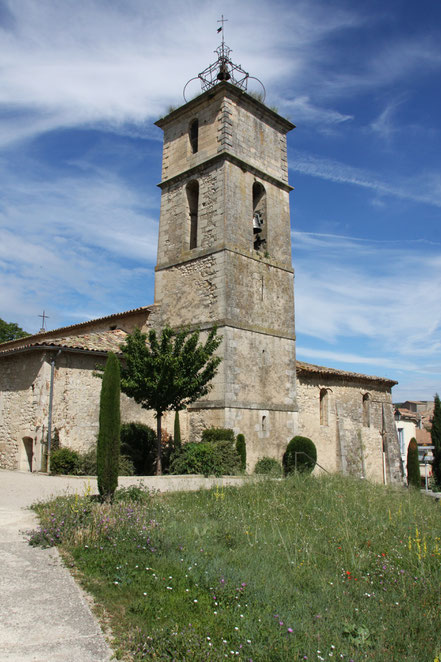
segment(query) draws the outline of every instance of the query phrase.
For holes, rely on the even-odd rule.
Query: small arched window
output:
[[[188,208],[190,223],[190,235],[189,248],[192,249],[196,248],[198,244],[198,217],[199,195],[199,185],[196,180],[192,180],[187,185],[186,190],[187,194]]]
[[[328,402],[328,390],[324,388],[320,390],[320,425],[328,426],[328,411],[329,407]]]
[[[253,244],[255,250],[259,250],[263,247],[266,247],[267,235],[267,226],[266,193],[265,188],[261,183],[256,181],[253,185],[252,193],[253,203]]]
[[[194,119],[190,124],[189,129],[189,137],[191,149],[193,154],[198,153],[198,136],[199,124],[198,119]]]
[[[363,421],[363,426],[366,427],[370,427],[370,397],[369,393],[367,393],[363,395],[362,405],[363,415],[362,413]]]

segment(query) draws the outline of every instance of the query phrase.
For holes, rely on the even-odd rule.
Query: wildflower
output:
[[[291,634],[292,632],[293,634],[293,629],[289,627],[287,630],[287,632]]]

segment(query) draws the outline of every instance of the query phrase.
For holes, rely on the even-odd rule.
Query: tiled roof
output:
[[[6,343],[0,350],[0,356],[38,349],[45,349],[50,348],[102,353],[112,351],[116,353],[120,352],[120,346],[125,340],[128,334],[124,331],[120,329],[111,330],[93,331],[88,333],[43,339],[39,339],[38,335],[29,337],[24,339],[24,343],[19,346],[9,347],[5,347],[10,343]]]
[[[297,373],[312,374],[310,373],[325,375],[335,377],[342,379],[354,380],[361,381],[378,382],[392,386],[398,383],[396,381],[381,377],[368,375],[331,368],[307,363],[300,361],[296,361]]]
[[[432,444],[431,432],[423,428],[421,429],[416,429],[415,434],[416,439],[418,444],[424,445],[428,445]]]
[[[408,409],[404,408],[396,408],[396,411],[399,413],[400,417],[405,418],[411,419],[415,421],[419,421],[421,419],[421,415]]]
[[[96,318],[76,324],[42,332],[29,336],[9,341],[5,343],[0,343],[0,354],[13,348],[18,348],[27,347],[33,344],[52,344],[57,341],[60,337],[67,336],[75,337],[71,333],[77,329],[81,331],[82,328],[108,321],[114,320],[118,320],[124,317],[129,317],[143,312],[148,314],[153,306],[145,306],[106,316],[100,318]],[[74,334],[76,338],[79,334]]]

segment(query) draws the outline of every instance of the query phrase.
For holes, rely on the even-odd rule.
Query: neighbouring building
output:
[[[243,79],[237,76],[238,67],[230,61],[228,48],[222,42],[217,62],[209,66],[203,93],[156,122],[164,133],[161,191],[161,204],[154,305],[3,344],[0,348],[1,382],[0,462],[2,467],[39,470],[48,427],[57,429],[61,444],[84,450],[96,440],[100,383],[92,373],[97,362],[103,362],[107,351],[116,351],[134,327],[159,329],[164,326],[198,328],[204,332],[216,325],[223,340],[219,350],[223,359],[209,395],[190,406],[183,416],[183,439],[199,440],[202,430],[209,426],[228,427],[246,436],[249,470],[264,455],[281,458],[288,442],[296,434],[309,435],[317,446],[319,464],[327,470],[348,473],[386,482],[399,482],[403,479],[391,397],[392,380],[321,367],[295,361],[294,276],[291,255],[288,170],[286,136],[295,126],[246,92]],[[153,424],[153,416],[122,396],[122,420],[138,420]]]
[[[421,474],[423,481],[427,475],[428,479],[432,477],[432,471],[433,449],[431,435],[431,420],[434,408],[434,401],[407,401],[395,407],[395,423],[397,430],[400,452],[404,475],[407,475],[407,452],[410,441],[413,437],[417,440]]]

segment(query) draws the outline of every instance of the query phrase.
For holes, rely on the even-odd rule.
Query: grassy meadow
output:
[[[362,660],[433,662],[441,653],[441,505],[413,489],[389,488],[338,476],[316,477],[296,475],[288,479],[256,481],[239,488],[223,488],[221,479],[216,489],[193,493],[151,494],[135,487],[119,490],[112,506],[101,504],[88,495],[63,497],[35,507],[42,527],[31,534],[31,544],[58,545],[66,563],[95,599],[97,613],[111,629],[117,659],[190,661],[235,659],[248,661],[339,660],[358,662]]]

